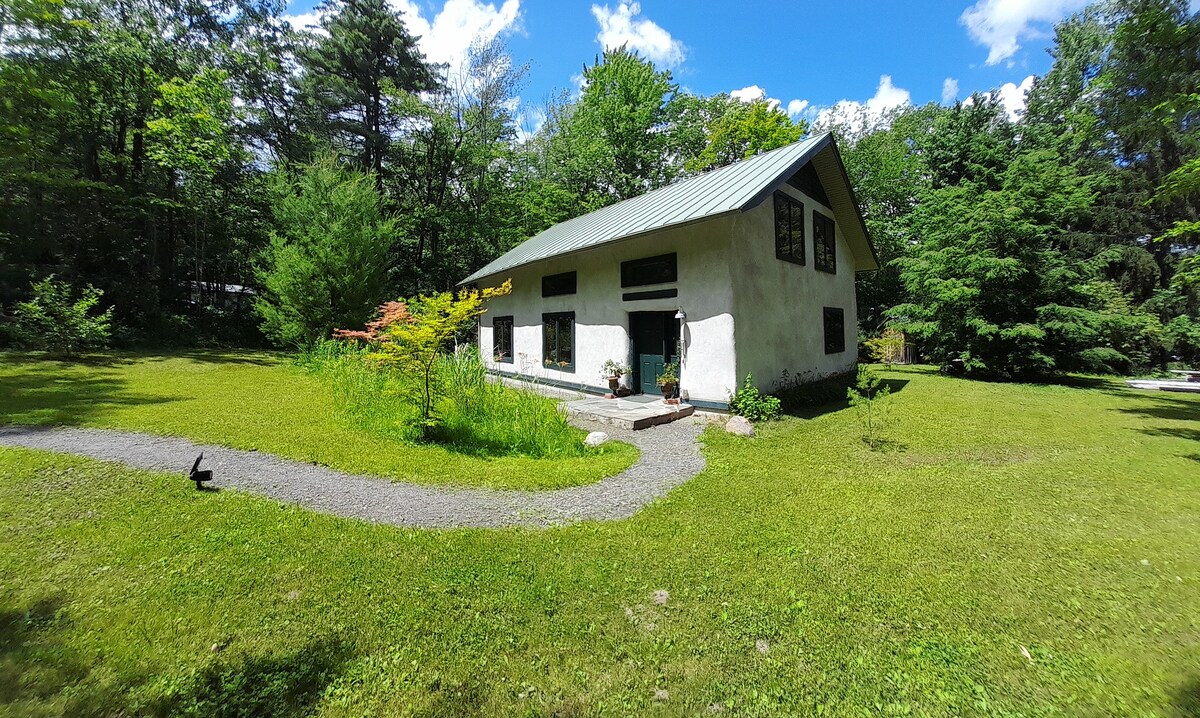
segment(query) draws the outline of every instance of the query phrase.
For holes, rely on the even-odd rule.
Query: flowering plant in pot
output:
[[[630,367],[622,363],[609,359],[602,366],[600,374],[602,378],[607,379],[611,391],[615,392],[619,389],[621,377],[625,376],[631,372]]]
[[[672,362],[665,366],[663,370],[656,379],[656,383],[663,391],[664,398],[672,398],[679,383],[679,366],[677,362]]]

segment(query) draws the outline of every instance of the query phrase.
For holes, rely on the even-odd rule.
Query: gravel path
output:
[[[703,427],[700,421],[684,420],[635,432],[578,422],[586,430],[600,430],[641,449],[641,457],[626,471],[593,484],[556,490],[534,491],[444,487],[406,483],[340,472],[324,467],[283,459],[268,454],[193,443],[187,439],[101,429],[0,426],[0,445],[55,451],[122,463],[139,469],[186,473],[199,452],[205,455],[203,467],[214,470],[213,487],[239,489],[331,514],[406,527],[433,528],[536,526],[561,525],[583,520],[612,520],[630,517],[645,505],[696,476],[705,466],[697,441]]]

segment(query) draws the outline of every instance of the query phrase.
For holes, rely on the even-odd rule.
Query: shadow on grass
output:
[[[1173,397],[1141,394],[1121,394],[1122,398],[1135,398],[1140,401],[1142,405],[1123,407],[1117,410],[1124,413],[1159,419],[1183,421],[1200,421],[1200,401],[1190,401]]]
[[[83,423],[113,406],[131,406],[169,403],[179,398],[168,396],[139,396],[128,393],[126,381],[116,375],[92,372],[84,374],[65,371],[60,363],[47,361],[29,365],[5,377],[0,383],[0,423],[27,423],[47,425],[73,425]]]
[[[341,639],[325,637],[311,640],[298,650],[280,655],[232,657],[223,659],[206,667],[169,695],[150,703],[146,714],[165,718],[169,716],[226,716],[242,718],[288,718],[308,715],[325,689],[342,671],[351,655],[347,645]]]
[[[1151,427],[1137,430],[1142,433],[1153,436],[1176,438],[1195,441],[1200,441],[1200,429],[1187,428],[1181,427]]]
[[[783,412],[784,415],[805,419],[813,419],[826,414],[838,412],[849,408],[849,403],[846,393],[846,389],[842,388],[839,397],[817,404],[788,405],[785,401]],[[904,389],[911,380],[905,379],[899,379],[889,378],[881,380],[881,384],[887,387],[892,395]]]
[[[1175,692],[1173,707],[1178,718],[1200,718],[1200,676],[1190,676]]]
[[[70,625],[62,610],[66,600],[61,596],[46,596],[36,601],[26,610],[7,610],[0,612],[0,707],[16,706],[19,714],[21,705],[44,700],[57,695],[88,675],[89,669],[61,644],[59,633]]]
[[[102,680],[91,679],[93,667],[64,642],[64,634],[71,626],[63,596],[47,596],[33,603],[28,610],[0,611],[0,714],[11,708],[14,715],[45,712],[37,708],[58,706],[65,715],[83,716],[225,716],[241,718],[290,718],[309,715],[327,686],[340,675],[352,657],[348,644],[337,637],[314,638],[293,651],[274,655],[238,655],[231,651],[218,656],[194,673],[171,676],[137,676],[113,681],[107,669]],[[156,695],[137,695],[153,684]]]

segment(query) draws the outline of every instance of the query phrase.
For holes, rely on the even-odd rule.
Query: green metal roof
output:
[[[643,234],[727,213],[751,209],[770,196],[772,191],[823,150],[831,146],[836,158],[836,148],[828,132],[652,191],[555,225],[524,242],[461,281],[465,284],[535,262]],[[869,241],[843,169],[838,179],[846,192],[831,192],[831,197],[849,197],[854,218],[869,248]],[[859,268],[874,268],[873,249],[870,265]],[[847,203],[834,198],[835,205]]]

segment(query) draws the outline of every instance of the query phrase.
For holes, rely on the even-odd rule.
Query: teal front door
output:
[[[656,383],[658,377],[663,371],[666,365],[672,361],[678,332],[673,312],[637,312],[631,314],[631,333],[634,347],[635,367],[634,387],[642,393],[661,393]]]

